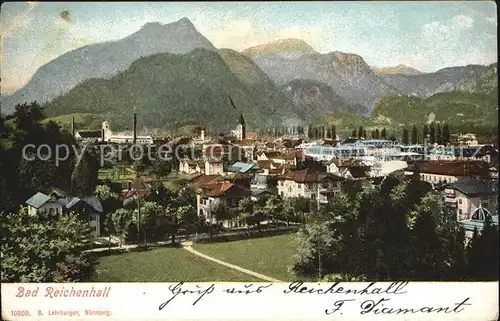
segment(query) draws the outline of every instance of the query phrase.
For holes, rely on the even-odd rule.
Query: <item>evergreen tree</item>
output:
[[[331,131],[332,139],[334,139],[335,140],[337,136],[336,129],[335,125],[332,125],[331,127]]]
[[[412,128],[411,139],[411,144],[417,144],[418,142],[418,134],[417,129],[415,125],[414,124]]]
[[[423,136],[423,142],[425,142],[428,138],[429,132],[429,128],[427,124],[425,125],[424,125],[422,134]]]
[[[403,128],[402,141],[402,142],[404,145],[408,145],[409,141],[409,134],[407,129],[405,128]]]
[[[429,143],[432,144],[436,143],[436,134],[435,125],[433,121],[430,126],[429,139]]]
[[[363,136],[363,128],[361,125],[358,130],[357,137],[360,138]]]
[[[436,142],[439,144],[437,145],[442,145],[443,143],[443,139],[442,135],[441,126],[439,122],[437,125]]]
[[[328,127],[326,133],[326,137],[330,139],[332,138],[331,133],[331,129],[332,128]]]
[[[376,134],[375,130],[372,130],[371,137],[372,139],[376,139]]]
[[[381,138],[383,139],[387,139],[387,134],[385,126],[382,130],[381,134]]]
[[[99,162],[96,157],[87,151],[85,151],[82,156],[81,160],[75,167],[72,173],[71,180],[71,193],[76,196],[90,196],[94,191],[97,185],[98,180]]]
[[[414,236],[412,249],[413,259],[412,265],[413,269],[412,273],[414,277],[420,280],[435,280],[438,275],[439,262],[438,259],[439,258],[438,254],[440,247],[439,239],[436,233],[436,227],[435,222],[431,213],[423,209],[418,215],[413,230]]]
[[[490,220],[486,224],[481,233],[475,229],[474,234],[467,247],[467,269],[468,276],[475,280],[498,280],[498,270],[499,264],[498,260],[499,248],[499,235],[498,228],[492,225]]]
[[[308,126],[307,135],[309,139],[313,139],[314,134],[312,125],[311,124]]]
[[[443,135],[442,133],[443,139],[443,143],[446,144],[450,143],[451,141],[451,137],[449,125],[446,122],[443,126]]]
[[[366,140],[368,138],[366,130],[363,130],[363,136]]]
[[[3,138],[6,134],[6,128],[5,123],[4,116],[0,114],[0,138]]]
[[[353,129],[352,133],[351,134],[351,138],[356,138],[357,137],[357,133],[356,129]]]
[[[378,127],[375,131],[375,137],[373,138],[378,139],[380,138],[380,133]]]

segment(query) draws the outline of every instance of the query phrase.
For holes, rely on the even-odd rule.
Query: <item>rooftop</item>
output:
[[[494,195],[498,193],[498,188],[497,184],[491,182],[487,182],[475,179],[467,179],[467,180],[450,183],[444,186],[444,188],[451,188],[457,190],[466,195],[473,197],[477,196]]]
[[[414,163],[418,168],[420,173],[427,173],[439,175],[444,175],[461,177],[470,176],[484,176],[488,175],[488,163],[481,161],[464,160],[456,161],[451,161],[437,160],[435,161],[425,161]]]
[[[244,173],[247,172],[253,168],[254,168],[255,164],[247,163],[237,162],[233,164],[226,170],[229,172],[240,172]]]
[[[80,137],[85,138],[101,138],[102,134],[102,130],[81,130],[77,131],[77,133]]]
[[[287,180],[292,180],[299,183],[313,183],[320,182],[324,180],[342,180],[344,179],[333,174],[319,171],[312,169],[307,168],[302,170],[296,171],[289,171],[282,175],[278,177],[278,179]]]
[[[51,197],[39,192],[38,192],[25,202],[25,203],[37,209],[47,202],[52,199]]]

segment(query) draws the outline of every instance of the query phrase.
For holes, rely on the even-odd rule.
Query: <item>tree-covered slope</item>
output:
[[[473,123],[487,125],[492,125],[498,122],[498,102],[497,98],[491,95],[453,91],[454,92],[438,93],[433,95],[425,99],[401,94],[384,98],[375,107],[372,113],[373,119],[382,118],[386,118],[392,123],[422,123],[430,121],[444,121],[450,123]]]
[[[137,111],[140,123],[152,128],[174,128],[191,122],[212,128],[227,129],[235,127],[240,111],[250,128],[273,123],[279,123],[288,118],[294,117],[286,100],[279,99],[279,94],[273,93],[273,88],[265,84],[253,85],[244,84],[241,79],[231,72],[230,68],[217,52],[203,49],[196,49],[186,54],[158,54],[142,58],[136,61],[126,70],[109,79],[90,79],[78,85],[67,93],[45,105],[48,116],[52,116],[76,112],[83,113],[97,113],[112,121],[112,127],[119,128],[130,126],[132,112]],[[236,110],[230,105],[228,94],[234,100]]]

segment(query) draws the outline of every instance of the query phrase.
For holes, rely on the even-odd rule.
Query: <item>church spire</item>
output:
[[[240,113],[240,118],[239,116],[238,124],[245,125],[245,123],[242,113]]]

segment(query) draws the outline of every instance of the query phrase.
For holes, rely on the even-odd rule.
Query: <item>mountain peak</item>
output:
[[[180,20],[166,24],[163,24],[159,22],[148,22],[143,25],[138,32],[138,33],[157,32],[161,32],[165,30],[167,28],[180,28],[195,29],[195,28],[194,24],[186,17],[184,17],[180,19]]]
[[[194,26],[194,24],[188,19],[190,18],[184,17],[182,18],[176,22],[174,23],[184,25]]]
[[[317,52],[308,44],[304,40],[293,38],[288,38],[284,39],[281,39],[273,42],[250,47],[242,51],[242,54],[246,56],[253,56],[253,57],[271,53],[283,54],[287,55],[292,54],[316,54]]]

